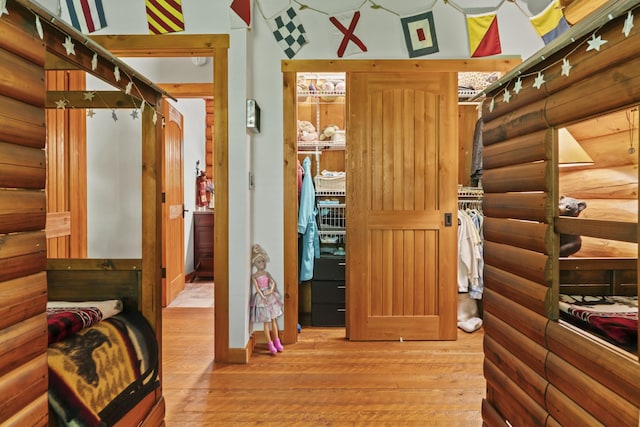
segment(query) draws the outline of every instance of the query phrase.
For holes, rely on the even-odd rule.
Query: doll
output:
[[[255,290],[251,298],[250,309],[250,319],[252,323],[259,322],[263,322],[264,326],[263,330],[268,343],[269,351],[273,356],[284,349],[279,339],[276,319],[283,314],[283,306],[282,299],[275,282],[270,273],[265,270],[266,264],[269,260],[267,253],[262,249],[260,245],[255,244],[252,249],[252,256],[251,261],[256,270],[251,277],[251,282]]]

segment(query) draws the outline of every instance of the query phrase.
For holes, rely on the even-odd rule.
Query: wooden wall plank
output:
[[[71,233],[71,212],[53,212],[47,214],[46,230],[45,230],[47,239],[50,239],[65,236],[69,236]]]
[[[1,377],[0,378],[0,396],[5,396],[5,399],[0,400],[0,423],[14,415],[16,411],[28,406],[33,402],[39,399],[47,390],[47,358],[46,353],[43,353],[28,361],[19,367]]]
[[[488,359],[484,360],[484,369],[485,377],[490,384],[497,390],[498,395],[494,401],[495,405],[512,426],[544,426],[548,414],[546,410],[535,402],[534,400],[497,366]],[[511,396],[511,399],[503,398],[498,396]]]
[[[609,348],[599,345],[588,339],[586,335],[581,335],[557,322],[550,322],[547,331],[547,338],[549,350],[582,372],[588,372],[590,376],[634,405],[640,408],[640,392],[637,381],[640,376],[640,366],[636,360],[632,360],[626,355],[620,353],[612,352]],[[576,400],[579,404],[581,399]]]
[[[596,427],[605,425],[592,416],[581,407],[559,390],[552,384],[550,384],[546,396],[546,406],[553,419],[562,425],[567,426],[571,425],[590,426]]]
[[[495,141],[491,144],[483,140],[484,145],[483,152],[483,169],[486,170],[516,164],[545,160],[547,157],[545,150],[545,146],[541,142],[547,138],[548,130],[544,130],[501,141]]]
[[[547,307],[551,305],[552,294],[549,286],[522,277],[497,268],[491,265],[486,264],[484,271],[484,281],[485,287],[494,291],[543,316],[548,316],[552,313],[547,313]]]
[[[557,232],[567,234],[595,237],[598,238],[626,242],[637,243],[638,223],[623,223],[615,221],[595,220],[591,220],[579,218],[567,217],[559,217],[555,223],[555,228]]]
[[[6,96],[0,95],[0,141],[4,141],[37,148],[44,148],[45,138],[45,117],[44,108],[33,106]]]
[[[33,63],[43,67],[45,63],[45,43],[37,34],[34,24],[34,14],[23,8],[8,2],[7,7],[9,14],[4,16],[0,23],[0,48],[4,49],[24,58]]]
[[[484,241],[484,261],[486,266],[492,266],[535,282],[545,284],[551,284],[550,267],[550,261],[549,257],[541,253],[518,248],[511,246],[488,241]]]
[[[483,343],[485,358],[489,360],[516,384],[521,389],[539,405],[544,408],[546,389],[549,383],[543,376],[532,369],[518,357],[501,345],[495,340],[489,336],[485,336]]]
[[[45,272],[40,272],[32,275],[18,278],[0,283],[0,299],[3,303],[0,307],[0,329],[11,326],[45,311],[47,299],[47,289],[46,276]]]
[[[525,363],[528,367],[541,376],[545,376],[545,363],[548,350],[538,343],[537,343],[521,332],[515,329],[507,322],[501,320],[490,312],[483,313],[483,324],[486,336],[490,337],[503,346],[508,346],[510,352],[514,354],[520,360]]]
[[[19,145],[0,142],[0,187],[7,188],[41,189],[45,186],[46,172],[46,162],[44,150],[38,148],[26,147]]]
[[[45,355],[45,362],[46,364],[47,328],[46,315],[44,311],[37,315],[0,331],[0,379],[20,366],[35,358]],[[47,371],[46,366],[43,371],[42,375],[45,376]],[[1,397],[11,395],[0,392]]]
[[[509,425],[504,421],[502,417],[496,409],[489,403],[487,399],[483,399],[481,404],[482,409],[483,427],[509,427]]]
[[[520,332],[539,345],[545,346],[545,330],[548,319],[529,310],[488,289],[485,289],[483,302],[484,312],[495,316],[502,321],[507,323]]]
[[[503,194],[499,193],[493,194],[485,192],[483,199],[483,211],[486,217],[503,218],[509,218],[536,221],[547,223],[551,222],[552,214],[552,207],[546,193],[532,193],[522,194],[518,193],[508,194]]]
[[[543,191],[546,187],[546,183],[551,173],[548,169],[552,166],[547,162],[539,162],[520,164],[485,170],[483,172],[482,184],[485,192],[492,193],[522,192],[535,191]]]
[[[34,63],[20,56],[14,54],[0,47],[0,94],[4,95],[25,103],[40,107],[44,107],[45,78],[42,66]]]
[[[639,408],[620,396],[573,365],[551,352],[548,356],[546,366],[547,375],[551,383],[575,402],[579,402],[580,406],[605,425],[618,426],[633,426],[638,424]],[[590,390],[586,394],[585,390]]]
[[[483,234],[485,239],[492,242],[506,244],[520,248],[547,254],[551,252],[550,247],[553,237],[553,229],[547,224],[542,223],[499,218],[487,217],[483,223]]]
[[[45,426],[48,422],[48,395],[45,391],[41,396],[37,398],[14,414],[9,418],[3,422],[3,426],[8,427],[39,426]]]

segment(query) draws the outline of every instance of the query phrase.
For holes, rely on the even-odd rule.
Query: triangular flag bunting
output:
[[[471,57],[482,57],[494,55],[501,53],[501,46],[498,27],[497,16],[495,12],[485,14],[467,15],[466,16],[469,44]]]
[[[530,18],[531,23],[537,32],[542,38],[546,45],[570,28],[563,14],[559,0],[554,0],[540,13]]]
[[[230,26],[232,29],[245,28],[251,28],[252,10],[252,0],[233,0],[230,6]]]
[[[408,51],[411,58],[439,52],[434,23],[433,13],[430,11],[423,13],[401,18],[401,22]]]
[[[351,12],[347,12],[337,15],[330,16],[329,20],[335,27],[331,34],[333,39],[338,43],[337,56],[341,58],[346,55],[349,56],[357,53],[366,52],[367,48],[362,41],[362,40],[355,35],[355,29],[361,16],[360,11]]]
[[[160,34],[184,31],[184,19],[182,11],[181,0],[145,0],[149,34]]]
[[[267,22],[276,40],[287,56],[290,60],[300,50],[302,46],[308,43],[305,30],[298,17],[293,7],[289,6],[282,11],[268,19]]]
[[[79,31],[86,34],[94,32],[107,26],[103,7],[102,0],[66,0],[67,5],[72,25],[75,28]]]

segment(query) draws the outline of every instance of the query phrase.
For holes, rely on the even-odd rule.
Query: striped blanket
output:
[[[125,315],[120,314],[98,322],[93,325],[50,345],[48,349],[49,377],[49,402],[61,425],[80,426],[107,426],[113,424],[149,392],[157,387],[157,345],[153,331],[139,312]]]

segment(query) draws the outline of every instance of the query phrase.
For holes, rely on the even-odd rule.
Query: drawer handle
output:
[[[337,289],[344,289],[347,287],[343,285],[344,286],[337,286]]]
[[[346,262],[339,262],[338,265],[341,266],[346,266]]]
[[[344,312],[347,310],[343,308],[340,308],[336,310],[339,312]]]

